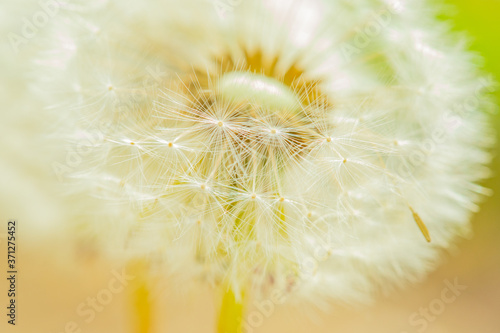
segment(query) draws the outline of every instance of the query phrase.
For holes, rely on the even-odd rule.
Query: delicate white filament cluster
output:
[[[168,1],[126,2],[118,1],[63,4],[47,42],[54,46],[38,59],[45,85],[56,91],[51,100],[54,116],[61,124],[58,135],[83,152],[79,163],[54,162],[54,169],[74,190],[68,200],[75,204],[75,220],[88,227],[115,251],[160,257],[174,273],[204,278],[216,284],[226,280],[236,291],[251,288],[267,293],[274,288],[347,301],[367,299],[375,288],[418,278],[433,265],[438,249],[446,247],[455,236],[467,232],[469,216],[484,189],[475,183],[487,175],[488,154],[483,150],[490,140],[481,110],[489,105],[482,92],[491,86],[479,79],[464,48],[446,38],[442,26],[433,21],[426,2],[378,0],[297,0],[245,1],[222,14],[209,1]]]

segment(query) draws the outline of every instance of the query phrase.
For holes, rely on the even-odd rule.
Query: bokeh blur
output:
[[[469,239],[461,240],[448,252],[443,254],[442,265],[422,282],[380,297],[373,305],[356,308],[326,308],[322,311],[301,306],[278,306],[272,309],[249,308],[249,313],[260,313],[263,320],[252,332],[261,333],[303,333],[307,332],[328,333],[340,332],[347,333],[377,332],[392,333],[468,333],[473,332],[500,333],[500,176],[500,146],[496,145],[493,151],[495,157],[491,167],[494,175],[483,184],[494,191],[494,195],[486,199],[481,210],[473,219],[473,236]],[[0,276],[1,332],[38,333],[133,333],[131,314],[134,310],[130,300],[141,286],[123,276],[121,263],[108,262],[90,251],[75,253],[72,240],[48,236],[36,243],[23,239],[23,223],[18,230],[19,240],[18,264],[19,268],[17,326],[7,325],[7,295],[5,240],[1,242]],[[187,295],[179,294],[174,286],[170,286],[168,278],[155,277],[151,289],[152,325],[151,332],[207,333],[215,331],[216,298],[209,289],[200,288]],[[445,13],[441,19],[450,21],[454,30],[466,32],[470,41],[470,49],[483,56],[484,61],[480,65],[486,73],[492,73],[500,83],[500,0],[447,0]],[[494,126],[500,133],[500,117],[498,113],[490,117]],[[91,305],[96,296],[106,300],[105,304]],[[1,214],[2,226],[8,217]],[[500,89],[495,96],[500,103]],[[33,209],[27,201],[25,210]]]

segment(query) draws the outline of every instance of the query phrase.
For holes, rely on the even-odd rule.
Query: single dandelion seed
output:
[[[431,238],[428,230],[424,223],[418,214],[414,211],[412,207],[409,207],[413,216],[413,218],[417,224],[420,230],[424,236],[427,241],[427,242],[431,242]]]

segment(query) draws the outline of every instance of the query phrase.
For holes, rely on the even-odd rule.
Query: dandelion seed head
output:
[[[489,88],[469,62],[470,54],[450,42],[441,25],[419,10],[422,5],[416,1],[257,1],[244,1],[222,18],[208,2],[189,0],[146,3],[108,1],[99,6],[83,5],[64,10],[58,24],[68,28],[48,33],[48,44],[54,47],[40,56],[37,66],[49,73],[53,119],[65,118],[68,132],[85,133],[97,128],[102,140],[94,140],[67,177],[75,207],[95,205],[94,215],[104,212],[90,222],[96,235],[114,240],[106,243],[115,254],[118,248],[130,256],[156,256],[173,275],[217,284],[227,280],[236,291],[250,288],[263,298],[273,288],[314,301],[322,297],[348,302],[368,300],[379,286],[414,281],[430,270],[441,249],[467,230],[469,217],[485,190],[476,183],[487,175],[484,165],[488,162],[488,125],[481,111],[491,106],[483,91]],[[70,53],[56,40],[67,39],[75,46]],[[70,145],[77,147],[83,139],[74,135]],[[385,15],[386,22],[373,18],[378,12]],[[71,16],[83,24],[67,25]],[[426,228],[433,242],[427,244]],[[84,208],[77,213],[84,220]]]

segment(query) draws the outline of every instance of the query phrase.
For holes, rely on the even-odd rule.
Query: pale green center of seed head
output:
[[[300,110],[300,102],[296,94],[286,85],[278,80],[261,74],[246,72],[230,72],[222,75],[217,86],[222,97],[236,103],[250,102],[254,102],[259,105],[273,109]]]

